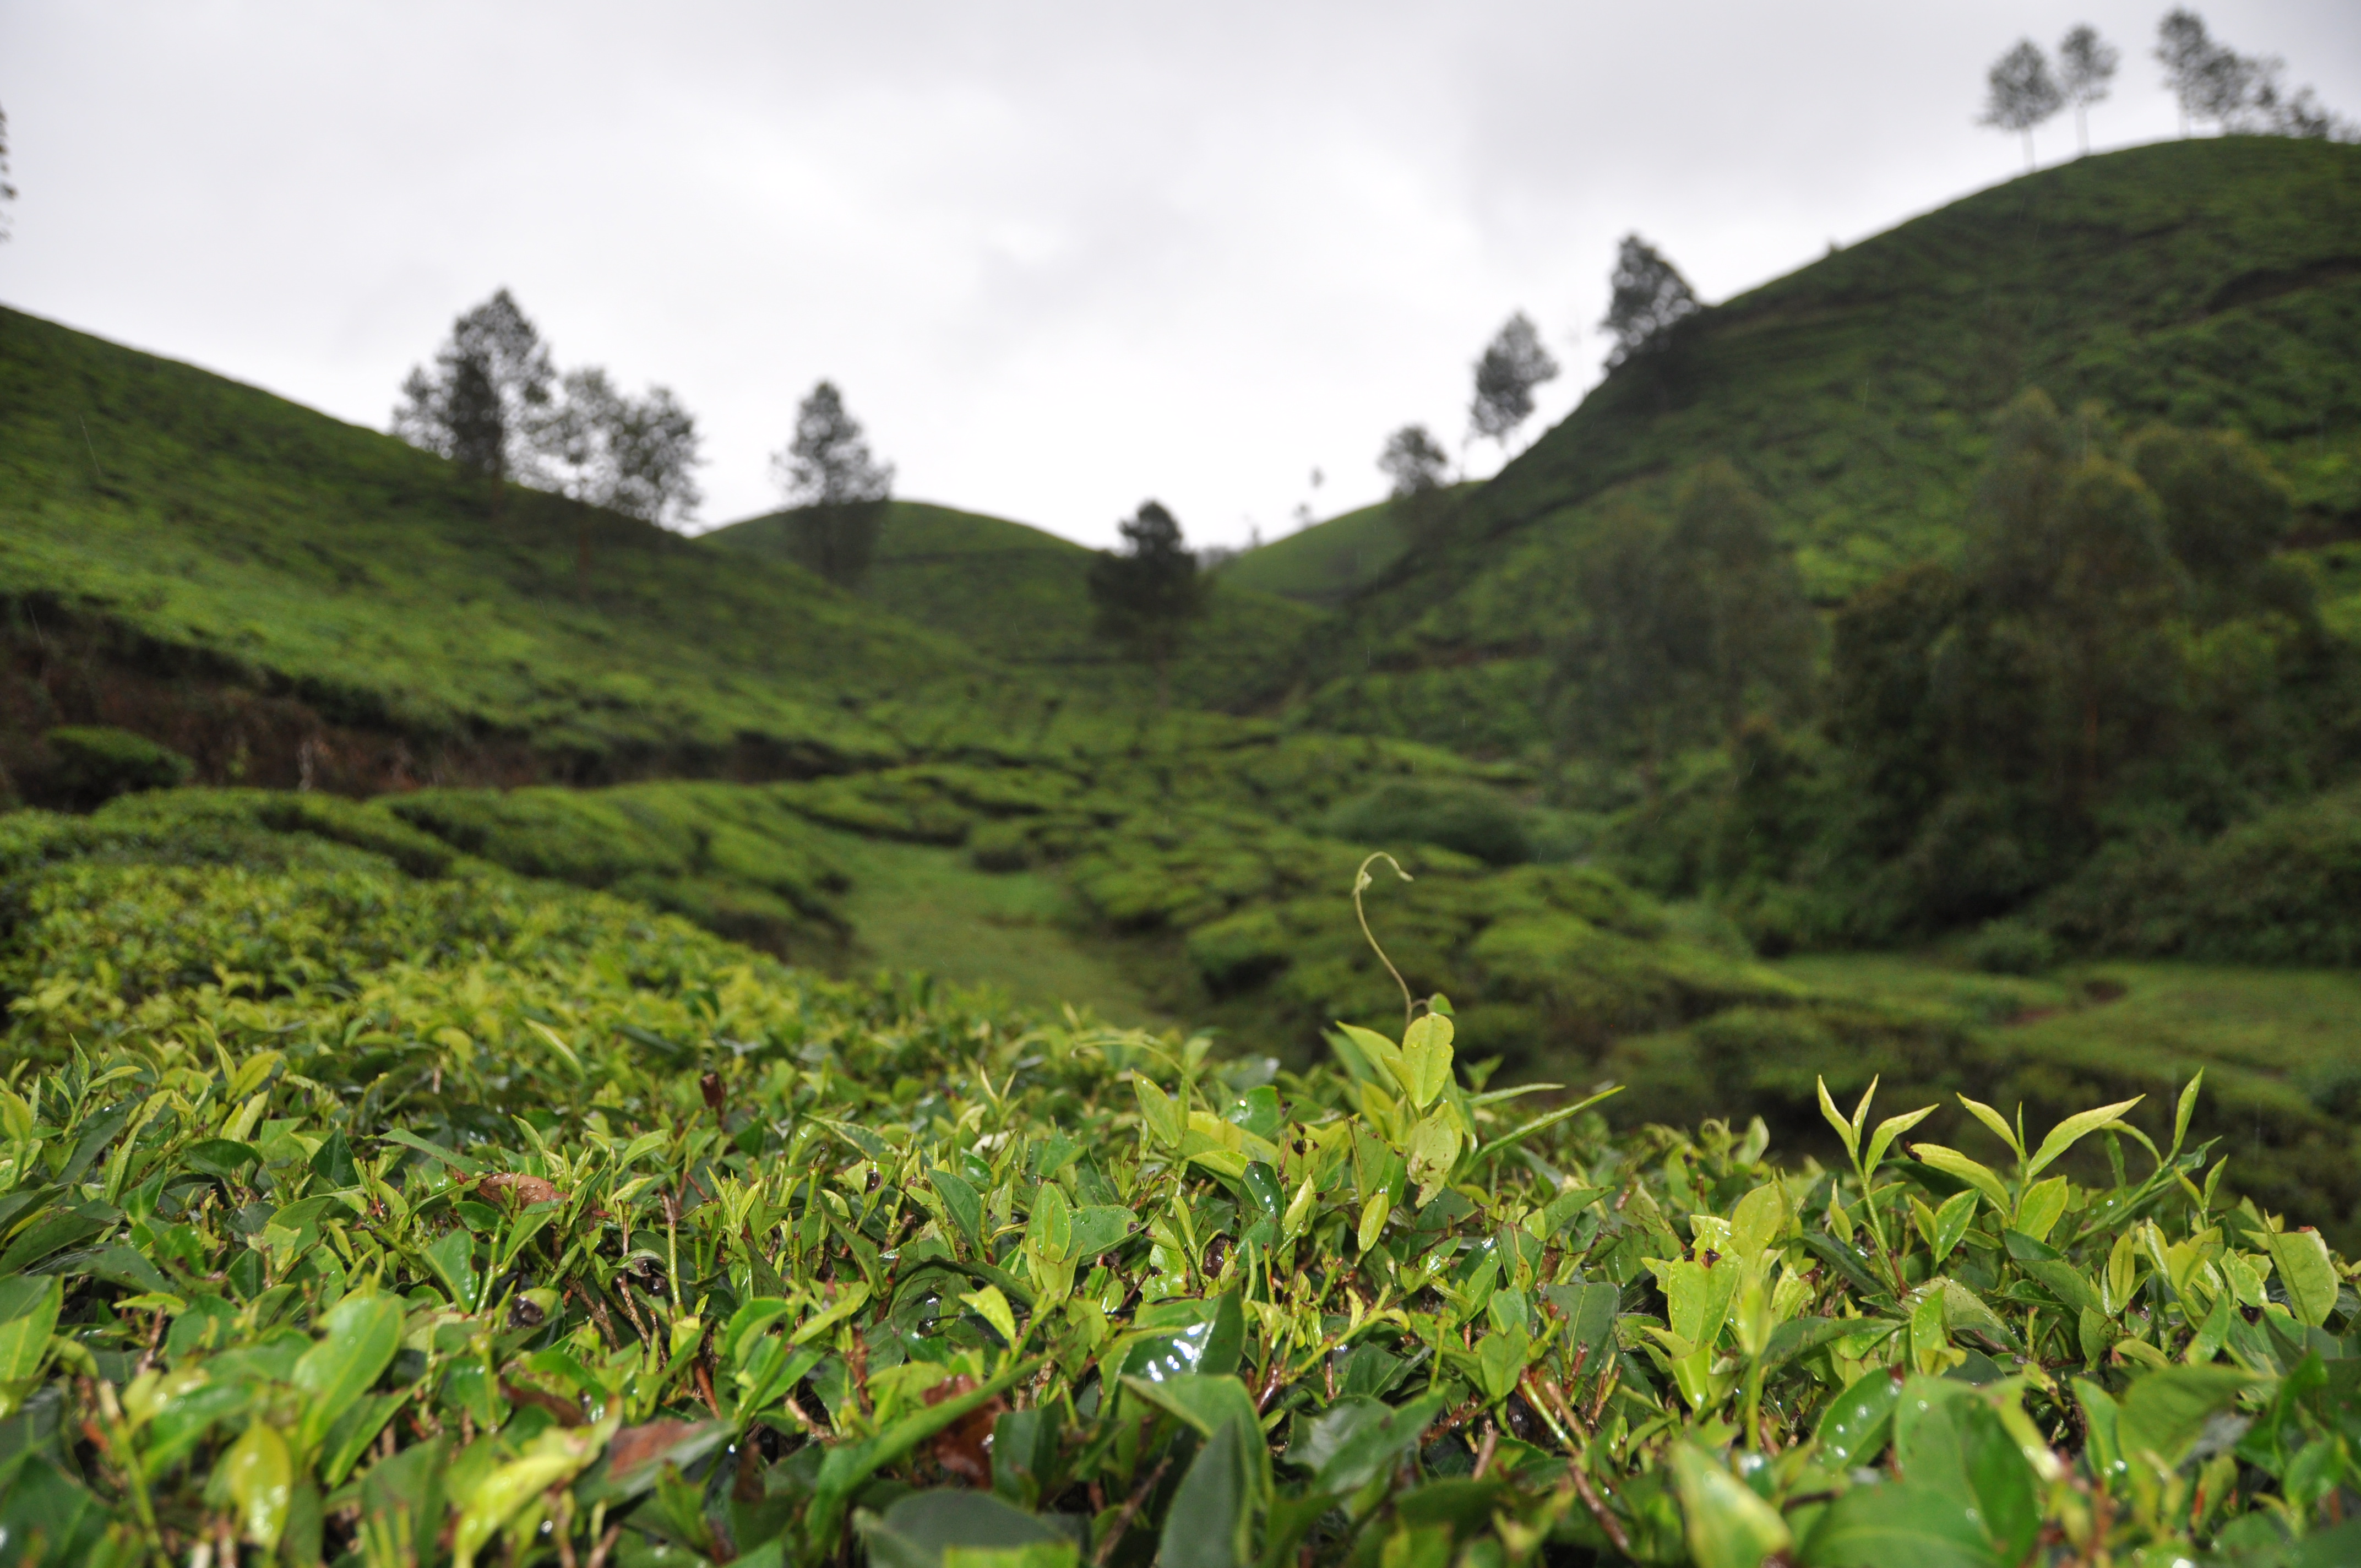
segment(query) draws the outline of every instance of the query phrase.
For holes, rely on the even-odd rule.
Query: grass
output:
[[[2361,147],[2229,137],[2158,145],[2068,163],[1962,199],[1717,306],[1699,319],[1684,352],[1620,369],[1470,499],[1438,545],[1401,559],[1351,604],[1346,626],[1323,638],[1304,714],[1312,722],[1519,755],[1541,745],[1542,654],[1562,628],[1575,554],[1603,508],[1623,502],[1662,510],[1684,474],[1707,456],[1727,457],[1769,501],[1815,598],[1830,604],[1896,567],[1955,550],[1963,500],[1987,445],[1987,416],[2026,386],[2043,386],[2063,409],[2095,398],[2133,425],[2152,419],[2246,431],[2290,477],[2308,538],[2323,543],[2361,531]]]
[[[1022,523],[919,502],[898,500],[887,504],[870,565],[853,589],[861,598],[911,623],[950,634],[1002,664],[1106,698],[1136,704],[1148,700],[1154,685],[1146,672],[1121,660],[1108,643],[1093,635],[1086,576],[1095,552]],[[1173,673],[1173,694],[1191,706],[1230,708],[1265,695],[1292,661],[1298,641],[1320,618],[1312,610],[1267,591],[1224,567],[1205,620],[1193,630]],[[699,537],[700,545],[767,560],[788,560],[792,513],[773,513],[730,525]]]

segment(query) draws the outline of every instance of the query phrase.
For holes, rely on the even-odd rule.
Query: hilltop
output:
[[[919,502],[885,502],[870,562],[850,587],[859,598],[910,622],[952,635],[1005,666],[1100,696],[1133,703],[1151,701],[1152,682],[1092,631],[1093,613],[1086,580],[1094,551],[1021,522]],[[1173,671],[1173,690],[1180,700],[1201,707],[1229,708],[1256,699],[1297,656],[1296,642],[1322,618],[1314,611],[1224,570],[1205,619]],[[700,545],[769,561],[792,561],[795,511],[750,518],[698,536]]]
[[[2120,420],[2235,429],[2252,436],[2292,483],[2302,540],[2331,541],[2361,532],[2361,147],[2240,136],[2164,144],[2085,159],[1969,196],[1709,309],[1673,354],[1628,364],[1459,509],[1444,537],[1398,560],[1344,611],[1351,631],[1316,641],[1306,718],[1323,726],[1399,734],[1498,752],[1527,752],[1544,741],[1537,708],[1547,649],[1566,624],[1574,558],[1611,506],[1664,510],[1684,477],[1708,457],[1726,458],[1766,500],[1816,601],[1831,606],[1898,567],[1954,554],[1967,492],[1990,444],[1990,416],[2025,387],[2039,386],[2068,411],[2094,399]]]
[[[395,438],[344,423],[260,390],[14,312],[0,311],[0,591],[9,609],[11,728],[94,717],[156,732],[224,777],[296,783],[293,751],[311,740],[315,762],[364,787],[437,777],[596,776],[738,767],[808,772],[903,752],[892,704],[935,686],[979,681],[985,666],[958,641],[883,616],[790,565],[726,560],[652,525],[515,487],[494,492]]]
[[[1252,549],[1224,564],[1222,569],[1224,582],[1328,609],[1341,605],[1386,572],[1410,548],[1411,536],[1401,525],[1394,500],[1389,499],[1317,521],[1297,532]],[[1447,492],[1455,505],[1477,492],[1481,486],[1472,482],[1452,486]]]

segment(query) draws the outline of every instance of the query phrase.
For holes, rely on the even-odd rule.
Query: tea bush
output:
[[[1038,1020],[919,984],[832,984],[607,895],[483,871],[415,883],[379,853],[300,835],[267,864],[236,865],[225,840],[173,842],[35,817],[9,823],[5,984],[14,1018],[0,1130],[0,1553],[41,1563],[927,1563],[956,1568],[1123,1564],[1956,1563],[2352,1561],[2361,1304],[2321,1237],[2224,1195],[2224,1163],[2187,1138],[2199,1086],[2181,1091],[2162,1147],[2106,1104],[2042,1133],[1963,1099],[1996,1161],[1909,1136],[1927,1114],[1819,1106],[1845,1155],[1834,1167],[1774,1160],[1763,1123],[1610,1133],[1594,1105],[1460,1063],[1449,1003],[1412,1004],[1405,1030],[1336,1029],[1327,1066],[1214,1059],[1206,1041]]]

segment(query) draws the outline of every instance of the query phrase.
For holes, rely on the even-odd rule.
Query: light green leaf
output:
[[[1412,1021],[1407,1029],[1394,1070],[1415,1108],[1423,1111],[1452,1080],[1454,1025],[1449,1018],[1429,1013]]]
[[[791,1337],[790,1343],[804,1344],[827,1332],[859,1310],[869,1299],[870,1288],[865,1281],[855,1280],[841,1286],[834,1300],[821,1310],[805,1321]],[[997,1298],[998,1292],[991,1287],[985,1287]],[[1005,1298],[1001,1307],[1005,1310]]]
[[[2070,1199],[2070,1184],[2063,1177],[2054,1177],[2032,1185],[2019,1200],[2013,1228],[2037,1241],[2044,1241],[2064,1213]]]
[[[1992,1202],[1998,1212],[2006,1215],[2013,1206],[2006,1186],[1997,1173],[1971,1157],[1943,1146],[1921,1143],[1910,1146],[1910,1155],[1920,1162],[1965,1182]]]
[[[2134,1107],[2146,1097],[2141,1095],[2124,1102],[2085,1112],[2068,1118],[2052,1128],[2027,1165],[2026,1173],[2028,1178],[2037,1174],[2067,1152],[2083,1136],[2118,1120],[2124,1113]]]
[[[2288,1294],[2290,1307],[2299,1321],[2313,1328],[2323,1325],[2336,1303],[2339,1277],[2323,1239],[2316,1230],[2307,1227],[2295,1231],[2272,1234],[2268,1238],[2268,1252]]]
[[[1410,1178],[1419,1185],[1418,1205],[1423,1207],[1449,1178],[1462,1143],[1459,1129],[1444,1107],[1423,1119],[1413,1130],[1407,1157]]]
[[[39,1370],[48,1354],[49,1343],[61,1309],[63,1281],[52,1277],[35,1290],[26,1292],[34,1298],[17,1316],[0,1325],[0,1384],[33,1377]]]
[[[2257,1381],[2254,1376],[2235,1367],[2216,1365],[2172,1365],[2139,1377],[2122,1397],[2116,1434],[2126,1461],[2146,1454],[2166,1473],[2175,1470],[2188,1455],[2211,1415],[2228,1408],[2238,1394]]]
[[[1995,1134],[2021,1162],[2026,1158],[2026,1150],[2014,1127],[1993,1106],[1959,1094],[1961,1104],[1982,1124]]]
[[[1027,1225],[1027,1242],[1042,1257],[1053,1262],[1062,1262],[1071,1255],[1071,1249],[1072,1229],[1070,1206],[1061,1189],[1054,1182],[1044,1182],[1037,1190]]]
[[[1889,1441],[1901,1385],[1885,1368],[1876,1366],[1844,1389],[1822,1414],[1817,1435],[1822,1468],[1839,1471],[1872,1463]]]
[[[293,1466],[286,1440],[275,1428],[257,1420],[221,1461],[228,1495],[237,1509],[243,1538],[268,1552],[275,1551],[284,1529],[292,1497]]]
[[[1184,1123],[1180,1106],[1171,1096],[1144,1076],[1135,1073],[1133,1082],[1144,1122],[1152,1138],[1166,1147],[1178,1149],[1181,1144]]]
[[[1389,1197],[1383,1190],[1371,1194],[1363,1206],[1356,1231],[1356,1239],[1359,1250],[1365,1253],[1376,1244],[1381,1234],[1390,1211]]]
[[[2183,1146],[2194,1112],[2204,1074],[2201,1067],[2185,1087],[2177,1102],[2173,1138],[2168,1159],[2178,1155]]]
[[[314,1448],[346,1410],[375,1384],[399,1351],[403,1323],[403,1303],[388,1294],[349,1294],[324,1316],[323,1337],[295,1362],[291,1382],[309,1396],[298,1430],[297,1446],[306,1453]]]
[[[1824,1077],[1816,1078],[1818,1102],[1824,1117],[1834,1130],[1846,1149],[1849,1158],[1859,1160],[1859,1115],[1850,1121],[1839,1112],[1827,1088]],[[1866,1095],[1861,1105],[1864,1114],[1867,1102]]]
[[[1760,1568],[1767,1555],[1786,1552],[1794,1543],[1792,1533],[1779,1512],[1735,1476],[1719,1459],[1688,1442],[1675,1446],[1672,1458],[1688,1545],[1697,1568]]]
[[[997,1331],[1010,1346],[1016,1346],[1019,1337],[1012,1309],[1004,1292],[997,1286],[987,1284],[978,1290],[961,1294],[960,1299],[972,1309]]]
[[[1931,1105],[1889,1118],[1880,1124],[1869,1141],[1863,1162],[1865,1170],[1873,1172],[1894,1140],[1933,1113],[1937,1107]]]
[[[1758,1186],[1741,1197],[1730,1213],[1730,1250],[1739,1258],[1752,1260],[1779,1240],[1786,1230],[1790,1213],[1784,1187],[1775,1180]]]

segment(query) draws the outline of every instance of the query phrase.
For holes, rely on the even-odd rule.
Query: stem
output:
[[[1356,872],[1352,896],[1359,924],[1368,943],[1401,991],[1405,1005],[1405,1031],[1413,1020],[1415,1003],[1406,981],[1393,964],[1371,931],[1363,904],[1363,892],[1373,883],[1368,868],[1381,859],[1389,864],[1401,881],[1410,882],[1414,880],[1389,853],[1380,851],[1370,855],[1362,862]]]

